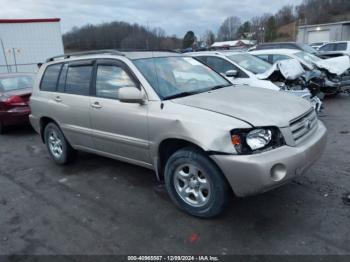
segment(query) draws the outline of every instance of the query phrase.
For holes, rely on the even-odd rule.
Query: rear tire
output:
[[[165,183],[168,193],[175,204],[182,210],[194,216],[208,218],[219,215],[225,209],[230,192],[228,183],[219,169],[205,153],[200,150],[193,147],[186,147],[175,152],[168,160],[165,167]]]
[[[58,126],[54,123],[49,123],[45,128],[44,133],[45,143],[47,147],[50,156],[52,160],[54,160],[57,164],[61,165],[65,165],[73,160],[75,155],[75,151],[71,146]]]

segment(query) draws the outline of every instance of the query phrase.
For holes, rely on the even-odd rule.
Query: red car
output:
[[[30,112],[29,103],[29,99],[31,95],[34,78],[36,74],[24,73],[12,73],[8,74],[0,74],[0,134],[3,133],[5,126],[21,125],[29,123],[29,116]]]

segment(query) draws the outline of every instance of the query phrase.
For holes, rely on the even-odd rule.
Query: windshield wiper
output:
[[[215,90],[227,87],[231,86],[231,84],[226,84],[228,85],[217,85],[213,87],[212,87],[209,89],[207,90],[210,91]]]
[[[166,100],[178,98],[192,95],[206,92],[210,91],[215,90],[226,87],[231,86],[231,84],[227,84],[229,85],[218,85],[210,88],[204,89],[199,90],[191,92],[185,91],[187,92],[183,92],[169,96],[165,97],[164,100]]]
[[[179,98],[187,96],[193,95],[199,92],[191,92],[185,91],[187,92],[183,92],[168,96],[164,98],[164,100],[168,100],[172,99]]]

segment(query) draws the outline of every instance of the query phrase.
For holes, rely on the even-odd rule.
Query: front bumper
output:
[[[301,145],[295,147],[285,146],[269,151],[253,155],[211,155],[212,158],[223,172],[232,188],[234,192],[237,196],[246,196],[261,193],[282,185],[286,183],[295,177],[304,173],[321,155],[324,150],[326,143],[326,127],[319,121],[318,127],[310,138]]]

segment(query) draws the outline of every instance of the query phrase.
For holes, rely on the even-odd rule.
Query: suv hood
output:
[[[172,102],[211,111],[236,118],[243,121],[247,122],[253,126],[273,126],[284,127],[289,126],[290,121],[308,111],[312,107],[310,103],[304,99],[282,92],[278,92],[266,89],[242,86],[233,86],[198,94],[181,98],[173,99]]]

